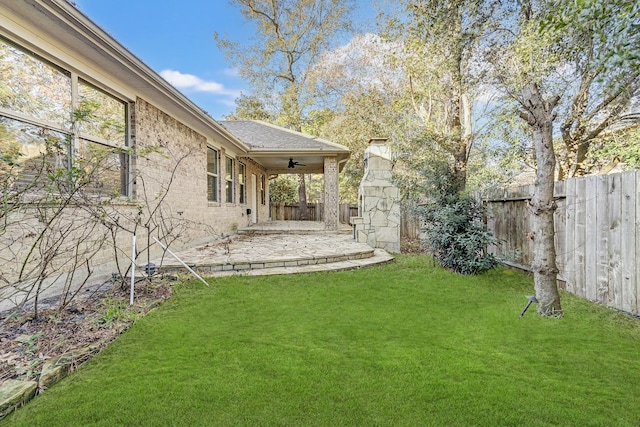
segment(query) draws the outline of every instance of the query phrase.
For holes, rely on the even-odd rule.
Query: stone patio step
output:
[[[284,233],[278,234],[254,235],[238,235],[226,242],[218,242],[185,250],[177,254],[180,259],[200,275],[209,277],[237,274],[255,275],[268,274],[286,274],[303,272],[350,269],[373,265],[390,261],[394,258],[383,250],[376,250],[365,244],[356,242],[349,236],[338,234],[322,234],[308,235],[290,232]],[[153,260],[158,273],[185,273],[189,271],[177,260],[167,253],[163,260]]]
[[[347,224],[341,223],[337,231],[333,230],[326,230],[324,222],[314,221],[290,221],[274,220],[251,225],[237,230],[238,234],[245,235],[267,235],[274,234],[293,233],[301,235],[308,234],[353,234],[353,228]]]
[[[248,227],[248,228],[237,229],[237,233],[240,235],[270,235],[281,234],[287,230],[279,229],[255,228]],[[350,228],[341,227],[338,231],[334,231],[311,229],[297,229],[293,231],[297,234],[303,235],[308,234],[329,234],[352,235],[354,231]]]
[[[261,269],[238,271],[224,271],[211,274],[208,277],[223,277],[237,275],[255,276],[287,274],[308,273],[324,271],[337,271],[350,270],[381,265],[391,262],[394,258],[385,251],[380,249],[376,249],[373,256],[365,258],[311,265],[304,265],[292,267],[278,267]]]
[[[252,259],[244,256],[239,256],[229,255],[227,259],[223,261],[212,261],[202,260],[197,262],[184,261],[187,265],[199,274],[209,276],[224,272],[239,272],[251,270],[276,269],[283,268],[294,268],[306,266],[313,266],[330,264],[367,259],[375,256],[375,252],[373,248],[369,248],[364,250],[356,250],[346,253],[321,253],[317,255],[280,255],[276,257],[256,257]],[[166,259],[161,265],[157,267],[157,272],[162,273],[187,272],[183,265],[173,259]]]

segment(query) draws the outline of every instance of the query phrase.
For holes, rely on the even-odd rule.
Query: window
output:
[[[207,187],[208,201],[214,202],[218,202],[219,200],[218,196],[219,192],[218,171],[218,151],[211,148],[207,148]]]
[[[235,185],[234,179],[235,175],[234,166],[234,161],[231,157],[226,157],[226,203],[234,203],[235,201],[234,195]]]
[[[86,186],[94,194],[106,196],[119,194],[128,195],[128,183],[129,157],[126,151],[126,125],[127,107],[125,103],[90,85],[84,81],[78,80],[79,103],[74,112],[74,117],[77,122],[80,136],[76,162],[90,178]]]
[[[52,175],[52,169],[66,168],[74,173],[68,175],[79,188],[95,195],[106,196],[128,195],[129,155],[127,151],[127,104],[82,80],[74,73],[65,70],[0,38],[0,67],[3,76],[0,82],[0,143],[2,152],[13,150],[20,161],[15,163],[16,185],[23,188],[39,188],[44,186],[34,182]]]
[[[266,205],[266,179],[265,175],[261,175],[260,184],[261,205]]]
[[[46,177],[53,176],[56,169],[67,168],[70,156],[68,135],[39,126],[6,117],[0,115],[0,181],[7,184],[16,191],[22,191],[28,188],[33,189],[43,188],[49,184]]]
[[[82,167],[87,177],[91,177],[86,181],[86,188],[93,194],[105,196],[118,195],[127,195],[127,172],[129,168],[129,156],[124,152],[102,144],[83,139],[80,139],[80,146],[76,162],[78,166]]]
[[[85,82],[80,80],[78,83],[79,95],[79,104],[74,114],[76,119],[78,120],[80,132],[83,137],[96,141],[100,141],[104,144],[119,147],[124,147],[126,142],[126,105],[122,102],[94,87]]]
[[[0,38],[0,67],[2,74],[0,81],[0,107],[24,117],[32,118],[43,124],[52,125],[59,130],[71,131],[71,125],[70,121],[72,106],[72,81],[71,74],[30,53],[26,52]]]
[[[242,163],[239,163],[238,170],[239,195],[239,204],[246,204],[246,165]]]

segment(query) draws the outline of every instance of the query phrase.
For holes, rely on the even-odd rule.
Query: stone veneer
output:
[[[374,248],[380,248],[396,253],[400,253],[400,191],[392,181],[393,162],[390,149],[385,143],[386,139],[375,139],[371,140],[364,154],[365,172],[359,188],[359,217],[352,217],[351,222],[354,226],[354,238],[359,242],[368,244]]]
[[[338,177],[339,169],[336,157],[325,157],[324,160],[324,214],[325,230],[338,231],[339,225],[339,192],[338,188],[339,182]]]

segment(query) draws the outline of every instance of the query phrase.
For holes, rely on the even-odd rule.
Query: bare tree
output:
[[[557,284],[558,269],[556,263],[554,219],[554,213],[557,207],[554,197],[554,175],[556,163],[553,142],[553,122],[556,117],[554,110],[559,100],[557,96],[549,100],[544,99],[535,82],[531,82],[522,87],[520,102],[522,106],[521,116],[532,129],[532,143],[535,148],[537,168],[534,194],[529,204],[533,217],[532,231],[529,236],[534,242],[532,267],[534,274],[534,282],[537,298],[539,302],[538,313],[548,316],[562,316],[562,309]]]
[[[534,194],[529,204],[533,217],[532,229],[528,237],[533,240],[533,260],[532,264],[536,297],[539,302],[538,313],[547,316],[563,316],[557,285],[557,270],[554,236],[554,212],[557,208],[553,194],[556,162],[553,142],[553,128],[557,115],[556,108],[561,97],[554,92],[557,87],[551,83],[557,75],[560,57],[555,49],[558,39],[556,33],[542,31],[542,23],[551,10],[545,2],[521,1],[512,10],[506,9],[504,36],[496,41],[487,52],[489,61],[493,64],[497,85],[516,103],[518,114],[527,124],[530,132],[535,153],[536,175]]]

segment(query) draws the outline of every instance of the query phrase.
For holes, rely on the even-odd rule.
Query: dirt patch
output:
[[[87,355],[86,360],[104,348],[131,325],[136,319],[141,317],[170,297],[172,290],[172,280],[168,279],[154,279],[153,283],[143,280],[136,284],[134,305],[129,307],[129,291],[128,287],[110,285],[106,290],[88,292],[63,309],[59,309],[60,303],[54,299],[43,302],[43,309],[39,310],[38,317],[34,318],[33,309],[16,309],[0,313],[0,386],[8,379],[37,380],[44,363],[72,350],[86,347],[92,344],[97,344],[95,353]]]
[[[426,252],[422,245],[421,239],[416,238],[401,237],[401,253],[406,254],[423,254]]]

